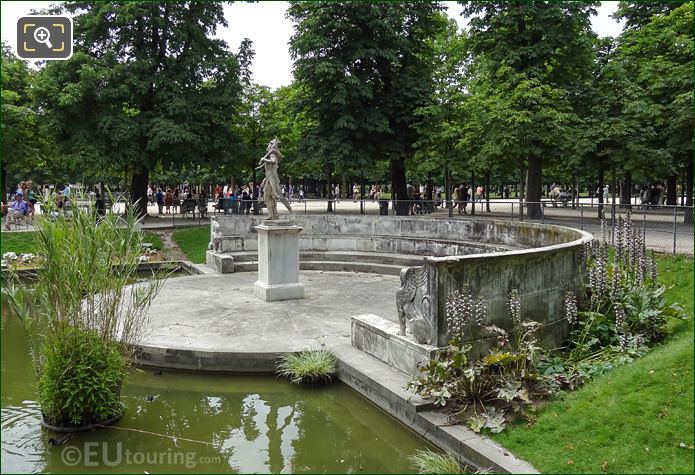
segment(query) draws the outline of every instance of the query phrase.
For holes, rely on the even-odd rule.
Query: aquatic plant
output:
[[[329,350],[321,349],[316,350],[306,350],[299,353],[288,353],[283,355],[278,365],[277,373],[281,376],[289,378],[291,382],[296,384],[303,383],[319,383],[330,382],[337,371],[337,358]]]
[[[456,474],[465,473],[463,469],[456,458],[453,454],[436,452],[429,449],[420,449],[409,457],[413,468],[418,470],[419,473],[436,474]]]
[[[28,332],[38,378],[39,400],[45,421],[52,425],[78,426],[105,422],[119,416],[121,411],[120,388],[125,377],[125,368],[133,359],[133,349],[146,327],[146,311],[159,289],[166,271],[153,272],[150,280],[133,285],[138,273],[143,237],[138,228],[138,221],[132,213],[99,215],[93,206],[82,207],[73,205],[68,214],[36,220],[35,252],[42,257],[42,264],[36,271],[36,278],[30,287],[21,281],[14,270],[10,269],[10,277],[3,282],[3,288],[14,313],[22,319]]]

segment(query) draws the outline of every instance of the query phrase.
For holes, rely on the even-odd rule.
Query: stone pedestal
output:
[[[254,295],[266,301],[271,301],[300,299],[304,297],[304,286],[299,283],[299,234],[302,228],[288,220],[266,220],[260,225],[255,227],[258,237],[258,279],[254,285]]]
[[[398,335],[400,325],[373,314],[351,316],[351,340],[352,346],[378,359],[392,367],[412,377],[420,376],[418,365],[434,358],[439,348],[430,345],[420,344],[414,341],[411,336]]]

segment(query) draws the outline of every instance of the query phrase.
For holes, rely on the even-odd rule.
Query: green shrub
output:
[[[279,375],[289,378],[291,382],[296,384],[303,383],[313,383],[330,382],[333,378],[337,370],[337,358],[328,350],[321,349],[319,350],[306,350],[300,353],[289,353],[284,355],[281,359],[277,371]]]
[[[48,345],[44,350],[44,361],[39,383],[39,402],[46,420],[49,424],[61,426],[76,426],[92,424],[107,421],[121,414],[123,409],[120,403],[120,389],[126,374],[126,363],[116,343],[104,340],[92,329],[87,331],[65,326],[60,335],[56,335],[55,344]]]
[[[446,453],[441,453],[426,449],[418,450],[409,457],[413,467],[421,473],[434,474],[457,474],[464,473],[464,470],[453,455]]]

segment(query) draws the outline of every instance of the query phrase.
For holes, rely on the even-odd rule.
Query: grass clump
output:
[[[330,351],[323,349],[317,350],[306,350],[299,353],[288,353],[283,356],[280,361],[277,372],[280,376],[289,378],[293,384],[306,383],[321,383],[330,382],[337,371],[337,359]]]
[[[200,226],[181,229],[174,231],[173,238],[176,243],[189,260],[194,263],[204,263],[207,249],[210,239],[210,228],[207,226]]]
[[[435,452],[429,449],[422,449],[417,451],[409,457],[413,468],[417,469],[419,473],[428,474],[456,474],[465,473],[463,469],[456,458],[452,454]]]

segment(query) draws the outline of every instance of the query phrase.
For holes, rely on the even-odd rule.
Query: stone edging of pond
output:
[[[138,263],[138,272],[142,273],[147,272],[155,271],[165,267],[170,267],[174,272],[183,271],[193,275],[198,275],[215,273],[207,267],[187,261],[167,260],[168,261],[148,262]],[[32,267],[30,268],[21,268],[16,270],[17,276],[21,279],[31,280],[36,278],[39,268]],[[11,269],[2,269],[2,280],[6,279],[11,273]]]
[[[409,377],[342,341],[337,339],[326,342],[326,346],[338,357],[338,377],[343,382],[422,437],[441,449],[456,455],[461,463],[477,468],[489,469],[494,473],[540,473],[526,462],[516,457],[494,441],[461,425],[451,425],[442,411],[435,408],[431,401],[425,400],[404,389]],[[169,369],[237,373],[274,373],[282,352],[265,352],[251,353],[167,348],[155,346],[142,345],[137,347],[137,364],[144,366]]]

